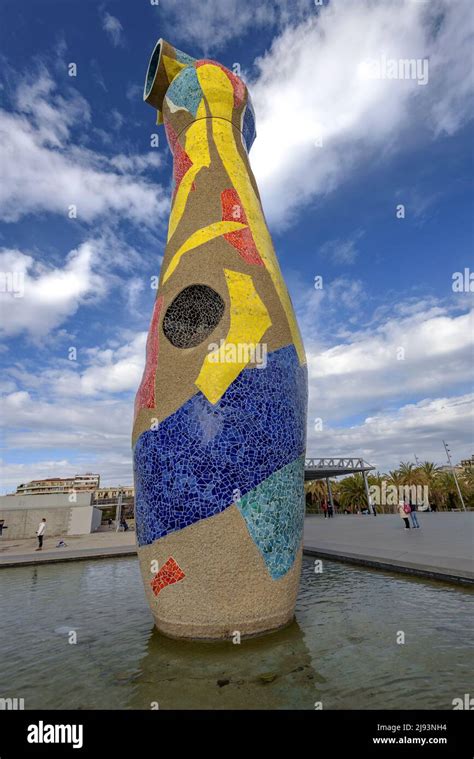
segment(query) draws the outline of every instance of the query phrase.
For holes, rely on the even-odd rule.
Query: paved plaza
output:
[[[356,562],[365,565],[462,582],[474,582],[473,548],[474,544],[474,513],[469,512],[437,513],[417,513],[420,529],[405,529],[402,521],[398,515],[341,515],[328,519],[318,516],[310,516],[305,519],[304,540],[304,552],[318,556]]]
[[[369,566],[459,582],[474,582],[473,548],[474,544],[474,513],[417,513],[421,529],[405,530],[401,519],[396,515],[365,516],[339,515],[331,519],[325,519],[320,516],[309,516],[305,518],[304,549],[306,554],[362,564]],[[0,539],[0,567],[14,566],[72,560],[97,559],[136,554],[135,532],[131,530],[125,533],[112,530],[103,530],[89,535],[65,538],[67,548],[55,548],[59,538],[46,536],[44,547],[40,553],[35,551],[37,543],[34,538],[26,540],[8,540],[5,536]]]

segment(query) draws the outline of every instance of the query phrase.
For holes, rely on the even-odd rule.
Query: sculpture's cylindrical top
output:
[[[217,62],[206,59],[197,60],[177,49],[163,39],[159,39],[153,51],[147,70],[144,89],[144,100],[158,110],[158,122],[172,127],[166,131],[173,150],[174,136],[179,134],[198,118],[223,118],[230,122],[241,132],[244,146],[248,152],[256,136],[254,111],[246,85],[240,77]]]

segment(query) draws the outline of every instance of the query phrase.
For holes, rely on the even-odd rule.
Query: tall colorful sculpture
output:
[[[306,428],[307,378],[304,350],[292,305],[277,261],[247,154],[255,138],[254,112],[244,81],[215,61],[193,59],[160,38],[150,59],[143,98],[158,111],[158,122],[164,124],[173,159],[174,183],[167,241],[147,343],[146,366],[136,398],[133,434],[136,528],[140,565],[148,600],[158,628],[169,636],[191,638],[220,638],[261,633],[286,625],[293,617],[301,566],[304,495],[303,487]]]

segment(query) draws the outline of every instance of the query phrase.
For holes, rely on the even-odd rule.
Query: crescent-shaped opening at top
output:
[[[143,99],[146,101],[149,96],[150,96],[158,69],[161,54],[162,40],[160,39],[157,43],[154,49],[150,59],[146,75]]]

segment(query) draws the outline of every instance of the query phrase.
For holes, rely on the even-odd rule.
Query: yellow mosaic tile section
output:
[[[248,178],[248,171],[236,147],[231,121],[233,106],[233,89],[230,80],[219,67],[207,64],[197,68],[198,79],[213,117],[212,122],[213,136],[219,154],[233,186],[236,190],[242,203],[250,229],[258,251],[272,279],[286,314],[294,344],[301,364],[306,362],[303,344],[287,289],[281,274],[259,200]]]
[[[225,276],[230,298],[230,324],[229,331],[225,340],[219,348],[206,356],[195,384],[212,404],[216,403],[239,374],[248,364],[250,360],[239,361],[239,346],[257,345],[272,323],[268,311],[255,289],[252,277],[242,273],[224,269]],[[228,356],[233,354],[234,358],[230,362]]]
[[[173,256],[163,278],[163,283],[167,281],[168,279],[175,270],[184,254],[215,238],[247,227],[247,225],[241,222],[222,221],[211,224],[195,231],[183,244]]]
[[[183,177],[177,190],[173,205],[170,214],[168,233],[168,241],[170,240],[176,229],[183,215],[192,185],[199,171],[204,167],[210,167],[210,156],[207,135],[207,122],[205,118],[206,112],[204,101],[202,99],[196,114],[196,120],[187,129],[184,148],[193,165],[189,169]]]

